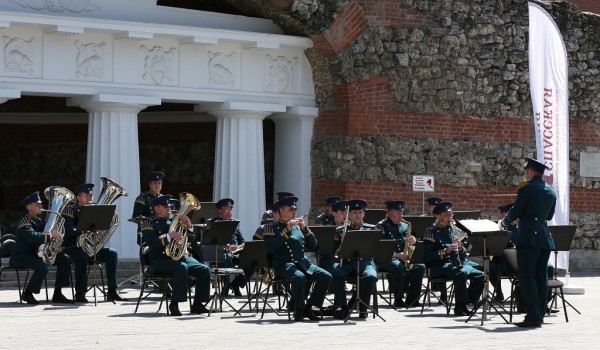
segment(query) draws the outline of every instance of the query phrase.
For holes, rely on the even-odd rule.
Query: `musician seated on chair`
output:
[[[382,232],[382,239],[392,239],[396,241],[396,248],[394,254],[389,263],[377,266],[380,270],[392,273],[390,284],[390,288],[393,290],[395,307],[420,307],[419,299],[425,268],[425,264],[409,264],[408,269],[406,265],[415,246],[416,238],[412,235],[410,222],[403,220],[404,210],[406,205],[404,201],[387,201],[385,203],[387,210],[387,218],[379,222],[377,226]],[[405,289],[407,289],[406,303],[403,298]]]
[[[76,203],[66,208],[63,213],[65,221],[65,234],[63,242],[63,246],[70,257],[75,266],[75,302],[87,303],[86,293],[88,289],[88,266],[92,258],[81,248],[77,244],[78,237],[84,233],[76,230],[79,220],[80,212],[82,207],[88,205],[93,204],[93,190],[94,184],[88,183],[76,187],[73,191],[76,197]],[[105,263],[108,288],[108,292],[106,296],[107,300],[112,301],[127,301],[127,299],[122,297],[117,290],[117,265],[118,253],[114,248],[102,247],[96,255],[96,263]]]
[[[466,235],[453,225],[452,203],[448,202],[442,202],[436,206],[433,212],[436,217],[436,224],[427,229],[424,238],[424,258],[431,268],[431,277],[453,280],[456,300],[454,315],[459,316],[469,315],[470,311],[467,307],[468,302],[476,305],[483,291],[484,273],[473,266],[475,264],[466,260],[465,248],[462,242]],[[471,281],[467,290],[467,280]]]
[[[156,171],[153,171],[146,176],[146,181],[148,188],[148,190],[141,193],[135,200],[132,218],[136,218],[142,216],[148,218],[154,217],[152,202],[152,200],[163,195],[161,193],[163,182],[166,178],[164,173]],[[141,233],[141,227],[138,221],[138,233]],[[138,239],[138,244],[142,243]]]
[[[370,305],[371,296],[375,290],[378,278],[374,259],[360,259],[358,272],[356,259],[346,259],[335,265],[332,274],[333,278],[334,300],[334,307],[341,308],[335,312],[334,318],[339,319],[345,319],[349,311],[345,288],[345,280],[360,273],[360,287],[359,294],[361,299],[366,305]],[[377,226],[364,223],[365,209],[367,206],[367,201],[357,199],[346,202],[349,210],[348,218],[349,222],[347,227],[342,226],[338,228],[337,233],[340,242],[336,244],[336,251],[340,248],[343,242],[344,229],[351,230],[375,230]],[[361,304],[360,307],[359,318],[367,318],[366,307]]]
[[[276,278],[290,279],[292,286],[291,296],[294,308],[294,321],[300,321],[305,317],[311,320],[320,320],[313,312],[312,307],[321,308],[331,281],[331,274],[310,262],[304,254],[304,248],[316,249],[317,245],[316,238],[306,225],[303,218],[296,218],[296,204],[298,197],[293,196],[277,201],[273,206],[273,212],[277,211],[280,216],[280,221],[265,225],[263,235],[267,248],[268,253],[272,254],[272,263]],[[311,296],[306,300],[306,287],[309,282],[315,282]]]
[[[437,205],[441,203],[443,201],[441,198],[437,197],[430,197],[425,200],[425,201],[427,204],[428,211],[427,212],[425,215],[427,215],[434,216],[433,211]]]
[[[330,197],[326,198],[326,211],[317,216],[315,223],[317,225],[334,225],[335,223],[335,217],[333,213],[332,204],[333,204],[342,200],[342,196],[332,196],[334,197]]]
[[[231,236],[229,244],[225,247],[226,251],[223,259],[226,267],[232,267],[238,265],[241,251],[245,242],[239,226],[239,224]],[[208,220],[208,227],[218,221],[228,221],[233,219],[234,200],[230,198],[222,198],[216,204],[217,212],[217,216]],[[228,294],[229,288],[233,291],[235,296],[242,296],[240,289],[245,287],[247,281],[251,279],[254,269],[244,270],[244,275],[237,275],[234,280],[227,284],[227,281],[223,292],[224,296]]]
[[[145,219],[141,222],[143,238],[143,243],[149,247],[150,268],[153,273],[172,275],[172,288],[171,301],[169,308],[172,316],[182,316],[177,303],[187,301],[188,277],[194,277],[195,292],[194,301],[190,312],[196,314],[208,313],[209,311],[204,304],[209,301],[210,293],[210,270],[208,266],[199,262],[193,258],[184,256],[176,261],[167,256],[165,249],[171,241],[184,239],[183,233],[187,235],[189,241],[193,241],[195,237],[194,227],[188,217],[184,215],[178,218],[179,222],[187,227],[187,232],[168,232],[171,224],[169,217],[171,212],[169,205],[170,195],[165,195],[156,198],[151,202],[155,218]]]
[[[42,210],[43,208],[39,192],[35,192],[24,199],[21,203],[27,210],[19,217],[16,234],[16,243],[9,261],[9,268],[28,269],[33,271],[25,288],[22,294],[22,300],[29,304],[39,304],[33,294],[39,294],[43,282],[49,270],[49,265],[42,260],[37,254],[39,245],[47,243],[52,239],[60,239],[63,233],[56,231],[48,232],[44,232],[45,223],[42,219]],[[52,303],[72,303],[72,300],[66,298],[61,292],[61,288],[70,286],[70,281],[69,277],[70,269],[70,265],[69,256],[64,253],[57,253],[55,261],[57,268],[54,293],[52,299]]]

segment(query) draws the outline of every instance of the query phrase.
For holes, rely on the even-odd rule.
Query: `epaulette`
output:
[[[32,224],[32,220],[30,216],[28,215],[24,217],[19,221],[19,224],[18,229],[21,229],[22,227],[29,226],[33,226]]]
[[[262,235],[263,239],[270,236],[276,236],[276,234],[273,228],[274,225],[272,224],[266,224],[265,226],[264,224]]]
[[[382,220],[377,223],[377,226],[384,225],[388,219],[389,218],[386,218]]]
[[[263,240],[264,226],[266,225],[260,225],[256,230],[253,236],[253,239],[258,240]]]
[[[141,220],[139,224],[142,231],[154,230],[153,221],[151,218],[145,218]]]
[[[76,207],[75,205],[70,205],[72,206],[68,206],[61,212],[61,216],[66,217],[73,218],[75,217],[75,213]]]
[[[141,194],[136,198],[135,203],[138,203],[144,205],[146,204],[145,196],[144,195],[148,192],[145,192]]]
[[[376,225],[365,223],[364,222],[362,227],[369,229],[376,229]]]
[[[436,241],[435,239],[434,232],[437,228],[438,227],[432,226],[431,227],[427,229],[423,238],[423,240],[434,242]]]

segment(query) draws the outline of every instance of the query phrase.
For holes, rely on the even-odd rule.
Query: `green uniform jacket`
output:
[[[556,199],[556,193],[553,188],[546,183],[541,176],[537,175],[518,191],[516,200],[512,208],[503,220],[505,226],[519,218],[517,233],[512,235],[512,240],[516,246],[529,246],[542,249],[554,249],[555,245],[548,228],[547,224],[547,220],[551,220],[554,214]]]
[[[263,236],[267,247],[267,251],[272,255],[272,265],[278,275],[287,264],[293,264],[309,275],[313,273],[316,266],[312,264],[304,255],[304,248],[312,250],[317,249],[317,241],[315,235],[306,226],[304,230],[300,230],[296,225],[291,231],[287,231],[287,224],[279,222],[273,223],[264,225]]]
[[[16,242],[9,263],[10,266],[20,266],[23,262],[26,256],[37,255],[38,247],[40,245],[48,242],[49,236],[43,234],[44,226],[44,221],[40,218],[32,215],[26,212],[20,216],[18,220],[18,228],[16,234]]]
[[[167,256],[165,251],[166,247],[169,243],[166,237],[160,237],[164,234],[168,233],[171,221],[167,219],[159,219],[154,218],[150,219],[145,219],[140,223],[144,241],[149,246],[149,256],[150,260],[172,259]],[[187,229],[188,243],[192,243],[195,237],[194,228],[193,226],[192,229]]]

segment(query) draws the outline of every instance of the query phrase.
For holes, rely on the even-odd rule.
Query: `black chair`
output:
[[[562,288],[564,284],[559,280],[551,278],[548,281],[548,287],[552,292],[557,294],[562,301],[563,309],[565,317],[566,322],[568,322],[568,316],[567,312],[566,303],[564,296],[563,290]],[[514,308],[518,302],[519,280],[517,275],[514,275],[511,284],[511,294],[510,299],[511,299],[509,315],[509,322],[512,322],[512,315],[514,311]],[[503,251],[507,263],[514,271],[518,271],[517,253],[516,249],[507,249]],[[551,307],[547,306],[548,312],[550,312],[550,308]],[[550,303],[552,300],[550,298]]]
[[[154,292],[149,290],[144,296],[144,292],[148,284],[152,284],[156,288],[161,289],[161,297],[159,307],[157,311],[158,312],[162,309],[163,300],[165,303],[167,315],[170,315],[169,304],[169,296],[171,292],[171,287],[169,281],[173,276],[170,274],[159,274],[155,273],[151,270],[149,257],[148,254],[149,249],[144,243],[140,248],[139,254],[141,267],[142,267],[143,273],[141,284],[141,288],[134,313],[137,313],[141,301]],[[188,298],[191,308],[191,292],[188,287]]]
[[[230,303],[226,300],[226,296],[224,292],[224,288],[229,288],[229,285],[233,279],[238,276],[244,276],[244,271],[241,269],[226,266],[225,253],[220,245],[201,245],[200,247],[202,258],[205,264],[211,267],[212,277],[212,282],[214,289],[209,316],[212,311],[217,309],[216,304],[218,299],[219,303],[218,310],[221,311],[224,302],[237,314],[238,310]],[[247,283],[247,291],[250,289]]]
[[[14,271],[16,276],[19,296],[19,303],[23,303],[22,297],[23,289],[27,284],[30,272],[30,269],[26,268],[12,268],[4,264],[2,260],[6,258],[10,258],[13,250],[16,243],[16,237],[11,234],[5,234],[0,240],[0,278],[4,270],[9,270]],[[48,291],[47,278],[44,278],[45,291],[46,295],[46,301],[49,302],[49,296]],[[25,273],[25,279],[22,287],[21,282],[21,273]]]
[[[378,297],[380,297],[390,306],[396,311],[396,307],[392,304],[392,279],[391,281],[392,272],[383,270],[379,267],[382,265],[388,264],[391,260],[397,245],[396,241],[392,239],[393,240],[380,240],[377,250],[377,254],[375,257],[375,261],[377,268],[378,277],[381,276],[380,280],[382,281],[383,292],[386,293],[386,288],[385,279],[389,280],[387,291],[388,295],[387,299],[376,287],[373,294],[373,305],[375,310],[378,311]]]
[[[454,283],[452,278],[441,278],[443,277],[435,278],[431,278],[431,270],[430,266],[426,263],[426,274],[427,282],[425,291],[423,295],[423,303],[421,311],[421,315],[423,314],[426,303],[431,308],[431,296],[438,300],[439,303],[444,306],[446,310],[446,314],[449,315],[451,310],[454,297]],[[440,297],[434,294],[431,289],[432,285],[438,283],[442,288]],[[445,298],[442,296],[444,295],[448,296]]]

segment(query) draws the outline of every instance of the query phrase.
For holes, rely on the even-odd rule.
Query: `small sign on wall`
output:
[[[414,175],[413,178],[413,191],[418,192],[433,192],[435,188],[434,176],[422,175]]]

